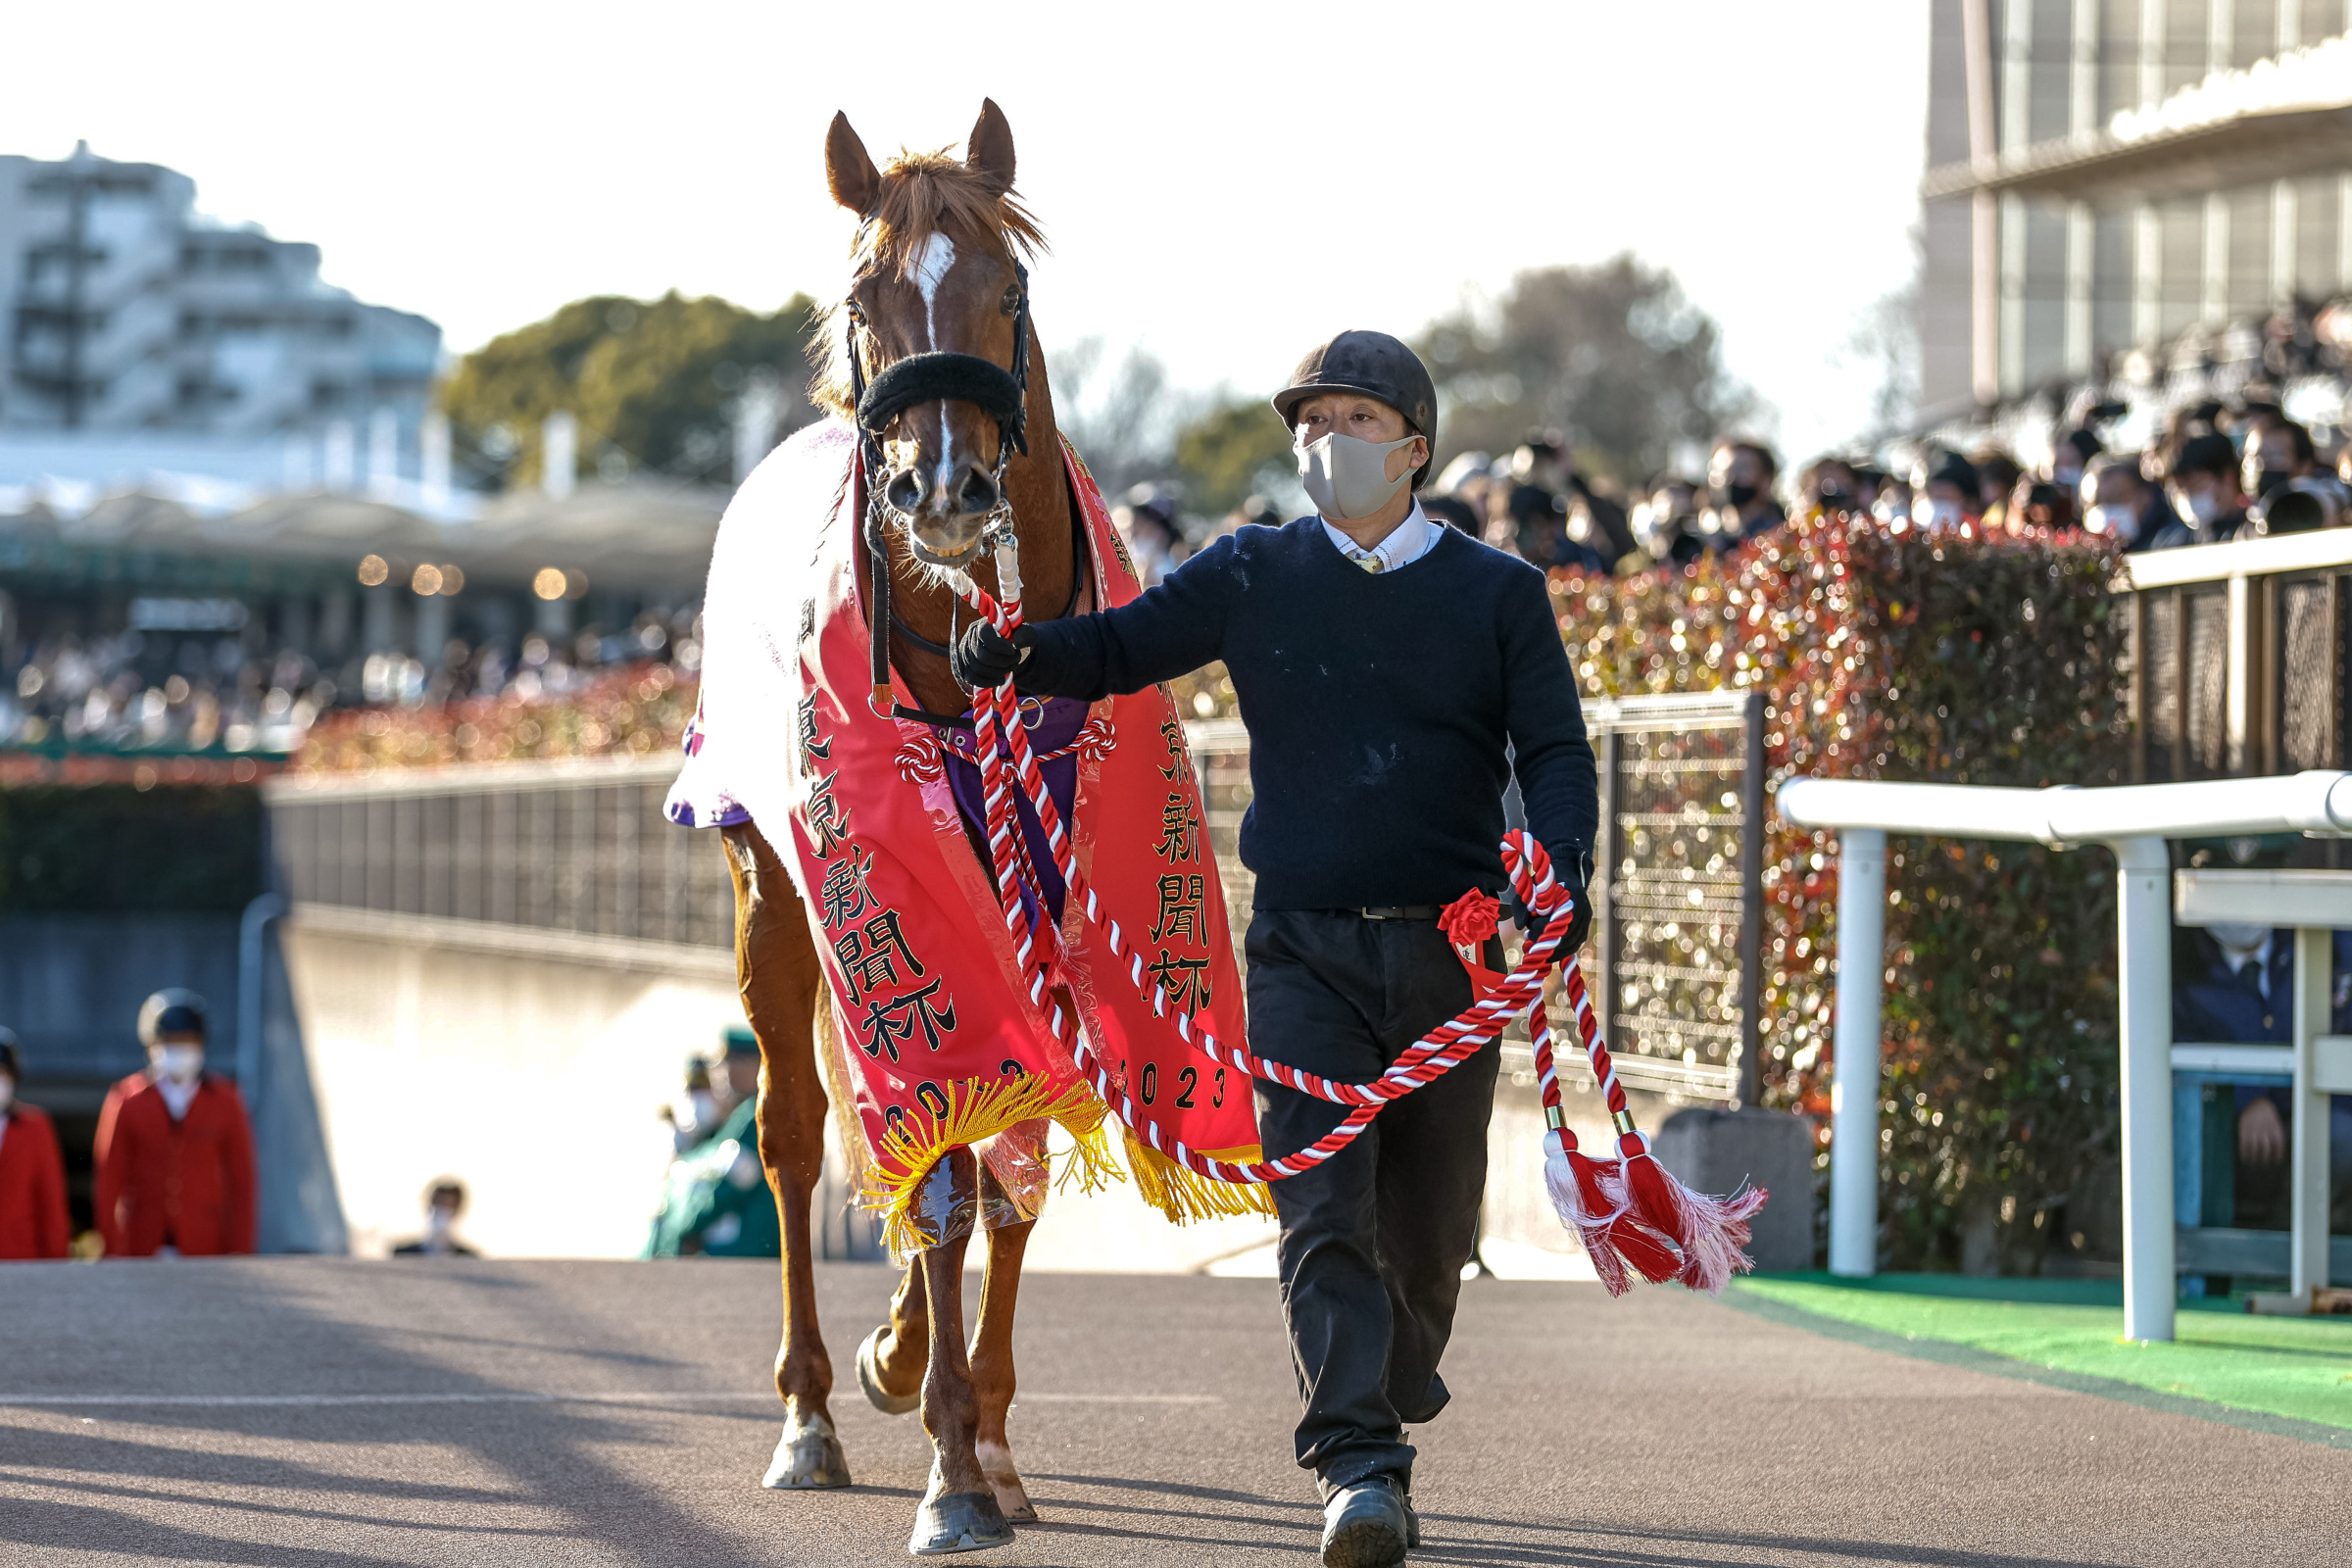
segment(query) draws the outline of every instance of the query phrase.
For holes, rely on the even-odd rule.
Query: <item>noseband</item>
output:
[[[1001,441],[992,478],[997,499],[973,553],[976,560],[992,539],[1010,541],[1013,519],[1004,477],[1015,451],[1026,457],[1025,421],[1030,351],[1030,296],[1027,270],[1016,258],[1013,263],[1019,285],[1013,362],[1010,371],[984,358],[951,351],[908,356],[887,367],[868,384],[858,336],[870,327],[854,294],[844,306],[851,324],[848,347],[851,387],[867,493],[860,539],[868,554],[874,600],[870,704],[875,711],[939,723],[948,718],[896,705],[891,694],[888,648],[890,629],[900,624],[890,606],[890,576],[883,530],[886,521],[910,529],[913,517],[887,499],[880,434],[906,409],[931,401],[959,401],[973,404],[997,423]]]

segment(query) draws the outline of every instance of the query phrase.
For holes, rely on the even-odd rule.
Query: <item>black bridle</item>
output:
[[[844,307],[850,322],[848,353],[852,396],[866,485],[866,505],[860,519],[860,541],[867,552],[874,603],[870,633],[872,649],[870,705],[875,712],[936,724],[970,725],[969,715],[941,715],[896,704],[891,691],[888,643],[894,629],[926,650],[946,656],[949,648],[915,634],[892,610],[889,562],[883,530],[886,519],[907,527],[912,519],[886,497],[881,434],[906,409],[934,400],[971,402],[998,424],[1001,442],[992,478],[998,501],[980,536],[983,548],[992,537],[1010,537],[1013,519],[1004,477],[1015,451],[1026,457],[1026,400],[1030,356],[1030,295],[1027,269],[1016,259],[1012,262],[1020,289],[1014,318],[1015,344],[1010,371],[989,360],[961,353],[934,352],[910,356],[886,367],[869,385],[865,377],[859,336],[870,328],[854,293]],[[1076,604],[1076,572],[1071,605]]]

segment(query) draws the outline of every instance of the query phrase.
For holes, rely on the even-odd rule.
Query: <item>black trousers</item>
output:
[[[1473,1252],[1487,1167],[1487,1135],[1500,1048],[1492,1041],[1440,1079],[1389,1104],[1346,1151],[1307,1172],[1272,1184],[1281,1230],[1278,1254],[1282,1296],[1303,1412],[1297,1431],[1298,1463],[1316,1472],[1324,1497],[1379,1472],[1409,1479],[1414,1454],[1402,1428],[1434,1418],[1449,1399],[1438,1366],[1452,1327],[1462,1268]],[[1424,1034],[1469,1004],[1473,994],[1463,967],[1433,921],[1368,920],[1351,911],[1259,910],[1247,937],[1250,1035],[1252,1048],[1267,1057],[1340,1081],[1374,1078]],[[1342,1120],[1347,1108],[1262,1080],[1254,1090],[1260,1134],[1267,1157],[1280,1157],[1314,1142]],[[1498,944],[1486,960],[1499,968]]]

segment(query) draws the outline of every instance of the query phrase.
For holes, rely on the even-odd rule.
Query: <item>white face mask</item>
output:
[[[2248,952],[2261,946],[2271,933],[2271,927],[2250,923],[2215,923],[2206,927],[2218,944],[2228,949]]]
[[[2085,529],[2094,534],[2115,538],[2128,543],[2136,536],[2137,520],[2135,514],[2127,506],[2101,505],[2092,507],[2085,519]]]
[[[150,1054],[158,1078],[180,1084],[192,1083],[201,1074],[204,1058],[203,1049],[193,1046],[176,1045],[156,1047]]]
[[[2191,493],[2183,493],[2180,498],[2184,510],[2193,522],[2199,526],[2210,525],[2218,515],[2220,509],[2217,497],[2210,491]]]
[[[1380,511],[1409,479],[1410,468],[1393,480],[1386,475],[1386,456],[1413,440],[1413,435],[1384,445],[1334,432],[1312,442],[1295,445],[1301,484],[1324,517],[1338,522],[1367,517]]]

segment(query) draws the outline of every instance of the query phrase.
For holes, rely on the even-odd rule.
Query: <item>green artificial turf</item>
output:
[[[1744,1277],[1733,1287],[1740,1294],[1909,1341],[1942,1342],[2037,1366],[2239,1409],[2352,1430],[2352,1317],[2285,1318],[2248,1315],[2242,1299],[2187,1298],[2180,1301],[2175,1341],[2166,1345],[2123,1341],[2121,1282],[1979,1278],[1943,1275],[1884,1275],[1864,1280],[1837,1279],[1822,1273]]]

